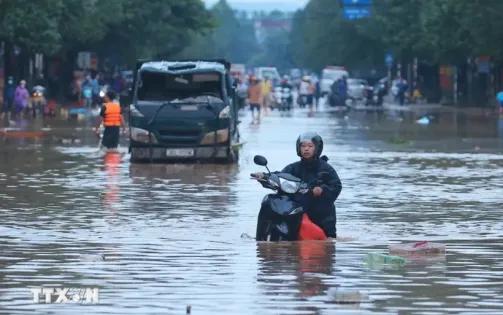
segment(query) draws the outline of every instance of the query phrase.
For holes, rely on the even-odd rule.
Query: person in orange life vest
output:
[[[120,136],[120,127],[122,127],[124,133],[126,133],[125,124],[124,118],[122,114],[122,110],[119,103],[115,102],[116,94],[114,91],[108,91],[105,96],[105,103],[102,107],[100,113],[94,132],[98,134],[101,123],[103,123],[105,128],[103,135],[102,142],[102,146],[108,149],[114,149],[118,147]]]

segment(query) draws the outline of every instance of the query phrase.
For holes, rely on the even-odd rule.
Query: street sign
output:
[[[353,20],[370,17],[370,7],[344,7],[343,10],[343,15],[345,20]]]
[[[343,5],[371,5],[372,1],[373,0],[343,0]]]
[[[393,54],[390,52],[386,52],[385,55],[385,63],[387,66],[387,67],[391,68],[393,64],[394,58],[393,59]]]

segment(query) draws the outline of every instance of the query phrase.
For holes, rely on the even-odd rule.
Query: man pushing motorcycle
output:
[[[328,238],[336,238],[336,211],[334,203],[338,197],[342,189],[342,184],[336,172],[332,166],[327,163],[326,159],[322,158],[321,154],[323,150],[323,140],[316,132],[307,132],[302,134],[297,138],[296,147],[297,155],[301,158],[300,161],[287,165],[282,171],[282,173],[288,173],[300,179],[305,182],[310,182],[317,179],[318,173],[323,172],[329,173],[323,184],[312,189],[312,197],[300,197],[299,203],[303,205],[310,220],[322,229]],[[264,173],[256,173],[255,177],[260,179],[264,177]]]

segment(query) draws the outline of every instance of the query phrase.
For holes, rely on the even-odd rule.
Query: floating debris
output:
[[[80,254],[79,257],[80,260],[83,261],[105,261],[105,256],[102,254]]]
[[[71,115],[76,115],[81,114],[85,115],[88,114],[88,109],[86,108],[72,108],[68,110],[68,114]]]
[[[388,141],[389,143],[396,144],[410,144],[413,142],[411,141],[406,139],[398,136],[392,136]]]
[[[444,254],[446,251],[446,245],[438,243],[433,243],[426,241],[421,242],[405,244],[389,245],[389,253],[397,255],[398,254],[412,254],[410,253],[417,254],[419,253],[424,254]]]
[[[359,290],[340,288],[332,288],[328,290],[327,294],[334,302],[342,304],[356,304],[369,301],[369,297],[368,294],[364,293]]]
[[[244,234],[241,234],[241,239],[250,240],[254,240],[255,238],[246,233],[242,233]]]
[[[405,258],[398,256],[394,256],[377,253],[369,253],[364,257],[365,261],[366,261],[370,263],[389,264],[402,266],[406,264],[407,260]]]
[[[6,138],[41,138],[45,136],[44,132],[32,131],[22,131],[21,129],[17,128],[2,128],[4,129],[0,129],[0,134],[1,134]]]
[[[430,123],[430,119],[429,118],[425,116],[426,117],[423,117],[417,120],[416,123],[424,125],[426,125]]]
[[[234,149],[240,149],[247,143],[245,142],[241,142],[239,143],[233,144],[232,147]]]

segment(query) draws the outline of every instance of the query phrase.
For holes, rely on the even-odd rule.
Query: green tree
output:
[[[170,56],[181,51],[189,44],[191,33],[203,33],[213,28],[214,24],[211,15],[204,7],[203,2],[196,0],[173,1],[159,0],[143,1],[129,0],[123,0],[124,19],[119,23],[114,25],[102,43],[105,50],[109,51],[113,50],[118,51],[126,55],[127,59],[162,57]]]
[[[410,62],[414,57],[435,62],[447,62],[454,63],[463,62],[467,56],[490,55],[497,57],[503,56],[503,47],[499,44],[503,37],[503,5],[502,1],[418,0],[385,0],[373,1],[371,18],[366,19],[347,21],[343,19],[341,3],[325,0],[310,0],[303,11],[295,14],[293,29],[290,39],[290,48],[299,47],[297,51],[292,53],[296,62],[304,66],[318,69],[327,64],[334,63],[350,65],[383,65],[382,57],[385,50],[393,50],[399,60]],[[305,44],[301,49],[299,43]]]
[[[23,2],[22,5],[13,1],[4,0],[0,2],[0,39],[7,42],[15,43],[26,49],[47,53],[53,53],[58,51],[61,47],[62,39],[60,32],[58,31],[60,18],[61,18],[64,6],[62,0],[28,0]]]
[[[15,43],[31,51],[52,54],[63,48],[73,50],[99,47],[101,51],[106,52],[113,50],[128,54],[131,59],[144,55],[153,56],[162,54],[167,55],[181,51],[189,42],[191,32],[198,33],[210,30],[214,27],[211,15],[200,0],[186,0],[182,1],[166,0],[137,1],[133,0],[26,0],[20,6],[16,1],[0,0],[0,39],[7,42]]]

